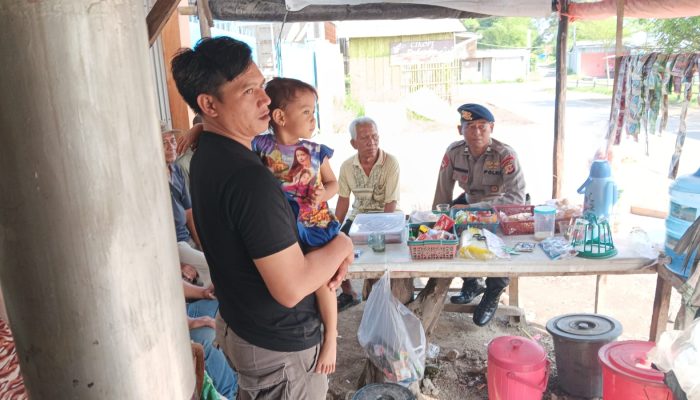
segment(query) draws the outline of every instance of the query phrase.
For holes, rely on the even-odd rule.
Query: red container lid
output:
[[[598,353],[598,357],[601,363],[617,373],[645,383],[658,383],[663,385],[664,374],[656,370],[651,367],[651,362],[647,357],[647,353],[655,346],[655,342],[637,341],[631,340],[629,341],[612,342],[600,348]]]
[[[542,346],[536,342],[526,338],[517,336],[502,336],[493,339],[488,346],[488,353],[489,363],[493,363],[502,368],[517,372],[528,372],[546,368],[546,354]]]

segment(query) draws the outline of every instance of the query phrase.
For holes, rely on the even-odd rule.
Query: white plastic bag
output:
[[[688,400],[696,400],[700,399],[700,318],[697,318],[692,324],[682,331],[676,330],[664,332],[661,336],[655,347],[649,352],[648,357],[658,368],[664,372],[673,371],[680,386],[687,396]]]
[[[358,341],[365,350],[371,362],[384,373],[386,381],[407,385],[422,378],[425,364],[426,340],[424,329],[419,319],[406,307],[397,300],[391,292],[390,278],[388,270],[374,286],[367,301],[358,331]]]

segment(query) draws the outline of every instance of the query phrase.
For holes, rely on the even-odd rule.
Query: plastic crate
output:
[[[485,229],[489,230],[493,233],[496,233],[499,225],[498,221],[493,223],[471,222],[464,224],[455,224],[454,228],[456,233],[459,238],[464,230],[470,227]],[[455,208],[450,210],[450,218],[455,219],[456,214],[461,211],[474,212],[485,211],[489,211],[496,215],[496,210],[493,208]]]
[[[534,234],[534,205],[498,205],[494,207],[498,215],[501,232],[505,235],[519,235]],[[504,221],[501,217],[501,212],[508,216],[523,213],[528,213],[532,216],[527,220],[515,221]],[[568,218],[557,218],[555,221],[555,232],[559,233],[559,222],[564,221],[568,221],[570,217]]]
[[[533,214],[534,206],[530,205],[499,205],[494,207],[497,213],[500,224],[501,232],[506,235],[517,235],[534,234],[534,218]],[[501,212],[507,216],[524,213],[529,213],[532,217],[528,220],[514,221],[506,221],[501,218]]]
[[[432,229],[435,223],[431,223],[415,224],[409,224],[409,240],[407,242],[411,258],[415,260],[438,259],[452,259],[455,257],[459,243],[459,238],[452,240],[427,240],[419,241],[410,239],[412,237],[417,237],[419,233],[418,229],[420,225],[425,225]],[[449,230],[454,234],[454,229]]]

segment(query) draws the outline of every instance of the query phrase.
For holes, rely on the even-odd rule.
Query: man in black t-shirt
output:
[[[299,246],[295,217],[276,179],[251,149],[252,138],[267,129],[270,100],[264,92],[264,78],[251,59],[251,50],[245,43],[226,37],[201,40],[195,48],[182,50],[172,61],[172,71],[179,91],[185,100],[203,119],[204,129],[191,162],[190,176],[194,218],[220,304],[220,316],[217,320],[217,340],[239,373],[239,395],[241,399],[260,398],[325,399],[327,376],[314,373],[321,337],[321,323],[314,292],[325,284],[333,291],[340,283],[353,259],[352,243],[345,234],[340,234],[325,246],[305,255]]]

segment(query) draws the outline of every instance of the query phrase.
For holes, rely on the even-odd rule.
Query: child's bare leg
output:
[[[337,340],[337,303],[334,291],[324,285],[315,292],[318,305],[324,327],[324,336],[319,357],[315,371],[316,373],[329,374],[335,372]]]

